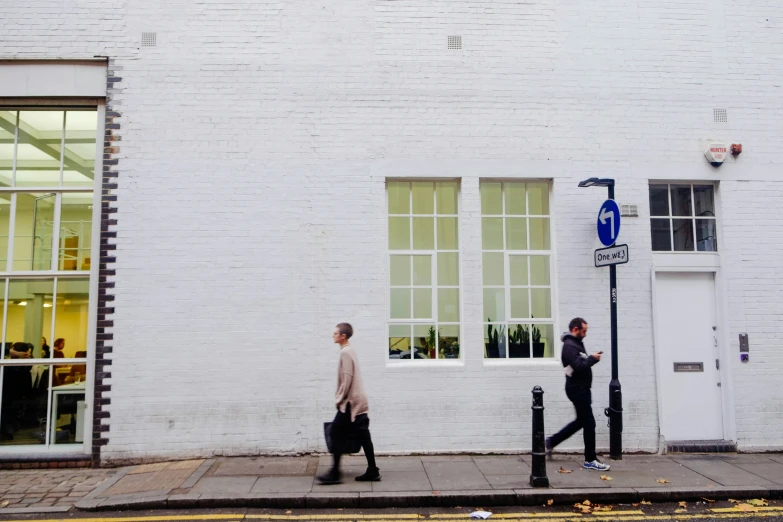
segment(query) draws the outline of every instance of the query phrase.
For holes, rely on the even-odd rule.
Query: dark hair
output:
[[[581,329],[583,325],[587,324],[587,323],[584,319],[580,317],[575,317],[577,318],[572,319],[569,324],[569,332],[576,328],[577,329]]]
[[[59,347],[63,345],[65,340],[63,339],[65,338],[59,338],[55,340],[54,345],[55,347]]]
[[[346,340],[351,338],[353,334],[353,330],[352,326],[348,323],[341,323],[336,326],[336,327],[339,331],[340,334],[344,334],[346,336]]]

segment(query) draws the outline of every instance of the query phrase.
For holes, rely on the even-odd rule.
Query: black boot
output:
[[[379,468],[375,467],[368,467],[364,474],[356,477],[355,480],[360,482],[375,481],[381,481],[381,476],[379,472]]]
[[[338,484],[342,483],[342,479],[340,471],[336,468],[332,468],[329,472],[323,475],[318,476],[317,478],[321,484],[326,485]]]

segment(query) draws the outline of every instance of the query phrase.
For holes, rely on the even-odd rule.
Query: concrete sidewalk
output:
[[[382,457],[377,460],[384,480],[373,483],[356,483],[353,478],[364,472],[366,462],[362,456],[344,457],[344,484],[328,486],[318,484],[314,476],[328,470],[329,456],[220,458],[205,460],[152,464],[105,470],[0,471],[0,487],[9,503],[0,513],[64,511],[72,507],[89,511],[128,509],[248,507],[285,508],[355,508],[541,505],[551,499],[556,504],[567,504],[588,499],[594,502],[607,503],[736,498],[783,498],[783,454],[738,454],[692,455],[679,454],[670,456],[627,456],[621,461],[607,461],[613,468],[606,473],[583,470],[578,455],[558,455],[547,463],[551,488],[530,488],[529,481],[531,456],[527,455],[483,456],[458,455],[454,456]]]

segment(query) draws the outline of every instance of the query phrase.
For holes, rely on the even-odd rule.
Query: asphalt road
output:
[[[88,513],[73,511],[67,514],[47,515],[16,515],[0,513],[0,521],[27,521],[36,520],[78,522],[417,522],[468,522],[470,512],[482,509],[481,505],[469,507],[438,509],[434,508],[369,510],[274,510],[246,509],[166,511],[137,511]],[[635,522],[647,520],[664,521],[744,521],[783,522],[783,501],[767,501],[757,499],[743,502],[701,502],[602,506],[594,505],[578,507],[574,506],[506,507],[485,508],[492,513],[487,522],[528,522],[536,520],[549,522],[596,521],[624,521]]]

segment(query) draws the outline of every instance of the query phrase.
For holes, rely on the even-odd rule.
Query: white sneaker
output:
[[[604,471],[608,471],[611,467],[608,465],[603,463],[596,459],[595,461],[589,462],[585,461],[583,467],[589,470]]]

